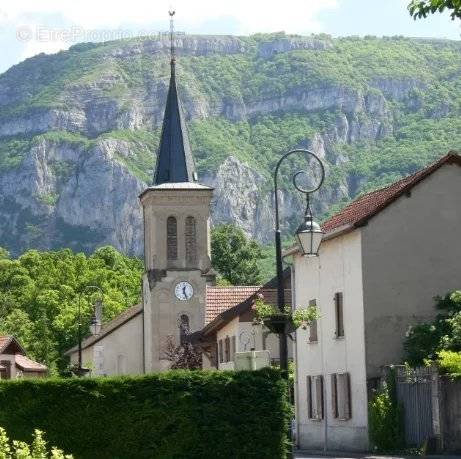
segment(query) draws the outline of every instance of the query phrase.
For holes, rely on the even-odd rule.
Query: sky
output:
[[[303,34],[326,33],[336,36],[358,35],[432,37],[459,40],[461,35],[461,21],[452,21],[448,14],[438,14],[423,20],[413,20],[407,10],[408,0],[192,0],[174,0],[174,5],[177,30],[193,34],[224,34],[245,35],[261,32],[282,32]],[[52,53],[68,48],[78,42],[103,41],[142,35],[154,35],[169,28],[167,11],[173,6],[170,0],[132,0],[125,2],[117,0],[3,0],[0,4],[0,73],[25,59],[41,52]]]

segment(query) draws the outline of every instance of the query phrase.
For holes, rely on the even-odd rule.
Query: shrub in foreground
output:
[[[103,459],[160,458],[216,459],[221,458],[284,458],[287,450],[287,432],[289,407],[286,397],[286,384],[275,369],[265,369],[253,372],[217,372],[176,370],[165,373],[136,377],[30,380],[9,381],[0,383],[0,423],[12,437],[22,440],[29,440],[34,428],[46,431],[51,443],[79,458]]]
[[[44,439],[43,432],[37,429],[34,431],[32,444],[30,445],[24,442],[15,440],[10,442],[4,429],[0,427],[0,459],[73,459],[72,455],[64,455],[64,452],[54,447],[53,446],[50,453],[48,453],[47,443]]]

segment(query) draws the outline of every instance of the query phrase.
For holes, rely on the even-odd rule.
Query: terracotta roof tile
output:
[[[230,287],[208,287],[206,293],[206,305],[205,324],[207,324],[216,318],[221,313],[239,304],[247,299],[261,289],[261,286],[234,286]]]
[[[10,341],[12,337],[10,336],[5,336],[0,335],[0,353],[4,348]]]
[[[208,319],[212,316],[211,320],[207,321],[201,333],[203,336],[219,329],[234,318],[237,317],[251,309],[257,294],[261,294],[266,303],[277,306],[277,290],[272,288],[267,288],[264,286],[256,286],[248,287],[236,286],[234,287],[207,287],[207,298],[212,298],[206,309]],[[285,288],[285,300],[286,304],[291,304],[291,290]],[[220,312],[216,313],[216,304],[219,304]],[[210,297],[208,294],[208,290],[210,290]]]
[[[349,226],[358,227],[362,225],[372,217],[378,213],[425,178],[445,164],[457,164],[461,166],[461,156],[451,151],[450,153],[423,169],[384,188],[371,192],[360,197],[348,205],[338,213],[334,215],[321,226],[326,234],[340,228]]]
[[[40,372],[45,372],[48,370],[47,366],[34,361],[25,356],[20,354],[16,354],[15,357],[15,362],[17,366],[21,369],[25,371]]]

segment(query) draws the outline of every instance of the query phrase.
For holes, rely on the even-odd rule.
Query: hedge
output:
[[[285,458],[287,449],[287,429],[289,418],[289,405],[286,398],[286,385],[277,370],[266,369],[253,372],[174,371],[137,377],[126,377],[1,381],[0,386],[0,424],[12,438],[29,441],[35,428],[46,432],[48,441],[78,458],[105,459],[154,458],[211,458]]]

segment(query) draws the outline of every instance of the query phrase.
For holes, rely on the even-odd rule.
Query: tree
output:
[[[455,291],[444,296],[436,298],[436,307],[440,312],[432,322],[423,323],[410,327],[404,342],[404,348],[406,352],[406,360],[413,365],[422,365],[426,359],[431,359],[436,360],[439,352],[443,350],[461,352],[461,291]]]
[[[46,252],[29,250],[17,259],[9,259],[0,249],[0,334],[12,334],[19,340],[32,358],[47,365],[53,373],[63,370],[67,362],[62,356],[64,351],[77,343],[77,315],[79,295],[81,293],[81,307],[84,330],[89,331],[89,323],[94,302],[99,297],[99,292],[85,291],[85,285],[95,285],[101,287],[104,293],[103,304],[104,320],[109,320],[120,314],[123,310],[139,301],[140,295],[140,278],[142,271],[142,262],[138,259],[125,256],[111,247],[102,247],[90,256],[80,253],[76,254],[68,249]]]
[[[461,17],[461,0],[412,0],[408,6],[410,13],[414,19],[422,18],[426,18],[429,14],[433,14],[437,12],[441,13],[446,10],[449,10],[451,18],[454,20]]]
[[[212,232],[211,244],[212,262],[214,267],[222,277],[233,285],[258,285],[261,281],[261,274],[259,263],[263,258],[263,254],[261,245],[255,241],[249,239],[241,229],[229,224],[223,224],[215,227]]]
[[[190,370],[202,368],[202,357],[200,349],[194,346],[190,341],[186,341],[179,345],[176,344],[173,336],[168,336],[163,352],[163,357],[170,362],[170,369],[188,369]]]

